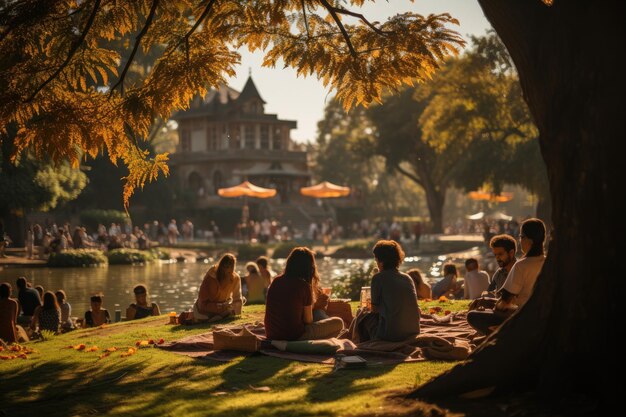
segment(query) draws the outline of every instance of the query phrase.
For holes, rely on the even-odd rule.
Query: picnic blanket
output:
[[[391,342],[376,340],[355,344],[348,340],[338,341],[341,345],[337,353],[348,355],[358,355],[366,359],[369,363],[382,364],[393,364],[429,360],[461,360],[466,358],[472,350],[471,336],[475,333],[468,324],[464,313],[455,313],[442,318],[435,316],[423,315],[420,322],[421,333],[413,338],[400,342]],[[243,325],[235,326],[217,326],[209,332],[191,336],[172,342],[157,346],[175,353],[197,358],[227,362],[241,356],[248,356],[254,354],[261,354],[291,360],[334,365],[335,354],[325,354],[295,353],[280,350],[268,343],[262,343],[259,351],[254,353],[222,350],[218,351],[214,349],[212,330],[229,329],[235,331],[241,330]],[[248,330],[256,335],[260,341],[266,340],[264,327],[262,323],[246,324]]]

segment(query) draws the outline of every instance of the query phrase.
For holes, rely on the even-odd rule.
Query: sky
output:
[[[250,72],[262,98],[266,101],[265,112],[272,114],[277,114],[280,120],[296,120],[299,126],[291,132],[292,139],[298,142],[315,141],[318,121],[322,119],[325,104],[334,94],[327,89],[314,76],[305,78],[296,76],[295,70],[288,68],[265,68],[261,66],[263,58],[262,52],[250,53],[246,48],[239,51],[241,55],[241,64],[236,70],[236,76],[229,79],[228,84],[233,88],[241,92]],[[374,3],[367,3],[360,11],[371,21],[381,21],[398,13],[409,11],[423,15],[447,12],[459,20],[460,26],[455,28],[467,41],[470,35],[483,35],[491,26],[484,16],[477,0],[416,0],[412,2],[408,0],[379,0]]]

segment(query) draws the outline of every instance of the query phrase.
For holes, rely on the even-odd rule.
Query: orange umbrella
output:
[[[513,199],[513,193],[508,192],[504,192],[498,195],[484,191],[480,190],[478,191],[473,191],[469,193],[469,197],[474,200],[486,200],[494,202],[505,202],[509,201]]]
[[[246,180],[242,183],[236,186],[218,189],[218,196],[229,198],[244,197],[244,204],[242,208],[242,222],[246,224],[249,216],[249,210],[247,200],[248,197],[265,198],[270,198],[275,196],[277,192],[275,189],[270,189],[257,186]]]
[[[351,191],[349,187],[345,187],[333,184],[329,182],[325,181],[313,186],[308,187],[304,187],[300,189],[300,193],[306,196],[318,198],[328,198],[343,197],[349,195]]]
[[[249,197],[264,198],[270,198],[275,196],[277,192],[275,189],[270,189],[257,186],[245,180],[244,182],[236,186],[225,188],[218,189],[218,194],[222,197],[232,198],[237,197],[245,196]]]

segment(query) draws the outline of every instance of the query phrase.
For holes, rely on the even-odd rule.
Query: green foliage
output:
[[[537,132],[524,101],[516,74],[512,70],[506,50],[495,34],[491,33],[483,38],[475,38],[475,47],[459,58],[448,60],[445,66],[431,81],[414,88],[408,88],[396,95],[387,97],[381,105],[374,107],[368,112],[376,130],[364,147],[372,154],[384,156],[388,167],[402,174],[423,188],[426,194],[430,213],[436,230],[440,228],[445,192],[451,185],[471,190],[488,182],[498,192],[504,182],[503,171],[510,170],[510,162],[522,143],[536,141]]]
[[[15,146],[7,137],[0,132],[0,196],[0,215],[13,211],[25,211],[36,210],[47,211],[76,198],[85,186],[87,182],[85,174],[78,169],[72,168],[66,161],[58,164],[36,160],[29,155],[25,155],[15,163],[9,160]]]
[[[144,264],[153,261],[157,258],[154,253],[148,251],[144,251],[133,249],[121,248],[109,251],[106,255],[108,259],[109,264],[125,265],[138,264]]]
[[[261,256],[265,256],[267,253],[267,246],[263,245],[255,244],[242,244],[237,246],[236,250],[237,254],[237,258],[241,260],[253,260]]]
[[[168,260],[172,259],[171,257],[171,253],[168,251],[158,248],[153,248],[149,250],[154,259],[164,260]]]
[[[363,241],[365,242],[357,242],[344,245],[339,248],[333,253],[332,258],[353,258],[366,259],[372,257],[372,249],[374,245],[374,242]]]
[[[115,210],[89,209],[91,210],[85,210],[80,213],[80,221],[90,230],[96,230],[99,224],[103,224],[107,227],[112,223],[125,223],[128,219],[127,214],[121,211]]]
[[[371,150],[371,145],[375,127],[364,107],[356,107],[347,112],[337,98],[333,98],[326,106],[323,120],[318,123],[318,135],[313,154],[315,159],[314,172],[318,180],[327,180],[334,183],[349,186],[362,203],[359,214],[352,213],[341,217],[341,207],[337,208],[338,220],[340,224],[350,227],[353,221],[362,217],[390,217],[406,210],[411,214],[425,210],[422,204],[421,190],[409,180],[385,168],[385,159]]]
[[[69,163],[66,162],[55,166],[48,164],[39,169],[34,179],[36,184],[49,191],[51,198],[38,208],[42,211],[48,211],[60,205],[73,200],[77,198],[87,184],[87,177],[81,170],[70,167]]]
[[[357,270],[351,272],[347,275],[342,276],[332,287],[332,293],[334,297],[341,298],[348,298],[353,301],[356,301],[360,299],[360,292],[362,287],[371,286],[371,281],[373,269],[376,265],[372,261],[367,267],[362,266]]]
[[[272,255],[272,258],[287,258],[290,253],[291,253],[292,249],[296,247],[301,245],[295,242],[281,242],[276,246]]]
[[[75,249],[71,250],[67,250],[59,253],[52,253],[49,258],[47,265],[50,267],[80,267],[107,264],[107,258],[102,251],[90,249]]]

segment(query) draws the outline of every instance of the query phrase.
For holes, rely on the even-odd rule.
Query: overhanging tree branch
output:
[[[346,42],[348,48],[351,54],[355,58],[357,58],[357,53],[350,39],[350,37],[341,21],[338,16],[336,11],[334,7],[329,4],[327,0],[320,0],[320,2],[328,11],[337,25],[341,32]]]
[[[172,53],[182,44],[188,45],[189,39],[194,32],[199,27],[210,12],[215,1],[216,0],[210,0],[205,7],[202,13],[196,21],[192,27],[171,49],[167,54],[164,54],[164,57],[168,57]]]
[[[307,35],[310,39],[310,33],[307,18],[306,11],[305,0],[301,0],[302,9],[304,22],[307,33]]]
[[[424,184],[422,180],[418,177],[407,170],[401,167],[400,164],[394,164],[394,169],[398,172],[410,179],[417,184],[423,187],[424,187]]]
[[[149,27],[152,23],[158,4],[159,0],[153,0],[150,10],[145,23],[141,30],[135,39],[134,45],[130,55],[116,84],[111,87],[110,91],[109,96],[111,96],[116,88],[121,85],[121,90],[123,95],[123,83],[127,73],[134,59],[134,57],[141,43],[142,38],[146,34]]]
[[[332,8],[336,13],[343,14],[355,17],[359,19],[377,33],[383,35],[387,33],[376,26],[372,23],[362,14],[357,13],[346,9],[334,7]]]
[[[101,0],[95,0],[94,7],[89,17],[84,29],[79,38],[75,41],[70,50],[66,58],[57,70],[36,89],[26,100],[26,102],[32,101],[35,97],[42,89],[59,75],[68,64],[79,48],[82,44],[93,24],[96,15],[100,6]]]

